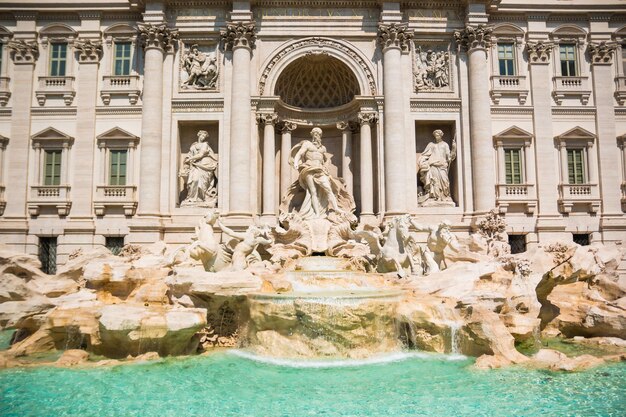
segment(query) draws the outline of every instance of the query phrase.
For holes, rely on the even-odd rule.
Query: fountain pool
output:
[[[165,360],[125,366],[88,369],[37,368],[1,370],[0,375],[0,415],[7,417],[105,416],[183,416],[200,415],[225,417],[272,416],[457,416],[568,415],[601,416],[620,415],[624,410],[626,394],[626,364],[616,364],[578,373],[559,373],[511,368],[481,372],[471,369],[471,359],[420,353],[396,354],[364,361],[313,362],[263,358],[263,363],[240,351],[226,351],[207,356]]]

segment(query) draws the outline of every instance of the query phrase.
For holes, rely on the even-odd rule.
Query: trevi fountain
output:
[[[0,355],[0,373],[0,412],[3,416],[122,415],[302,416],[517,415],[617,415],[624,412],[626,370],[620,363],[626,356],[626,280],[616,272],[625,250],[618,245],[550,243],[512,256],[505,236],[506,220],[494,210],[483,218],[469,237],[458,238],[446,220],[430,225],[406,214],[365,221],[355,216],[355,203],[343,179],[333,175],[321,128],[313,127],[308,138],[292,148],[289,163],[298,174],[281,203],[278,224],[257,222],[240,231],[225,225],[215,204],[218,156],[207,143],[208,132],[199,131],[185,158],[179,175],[184,185],[182,203],[202,207],[205,211],[189,244],[173,246],[159,241],[150,246],[126,245],[117,256],[105,249],[75,252],[53,277],[41,272],[38,258],[1,248],[0,321],[3,349]],[[444,207],[451,202],[448,169],[457,151],[442,140],[443,131],[437,130],[418,163],[424,190],[420,203]]]

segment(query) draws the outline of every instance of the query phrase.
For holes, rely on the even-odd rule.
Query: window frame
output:
[[[496,56],[498,68],[498,75],[503,76],[518,76],[518,64],[517,66],[516,47],[515,42],[508,41],[503,39],[503,40],[497,42],[496,47]],[[502,47],[509,46],[511,56],[508,60],[506,57],[502,58],[500,56],[501,53],[500,49],[502,45]],[[512,73],[503,74],[501,70],[502,70],[502,61],[511,63],[512,67],[511,69]],[[505,54],[509,51],[504,51]],[[507,68],[508,73],[508,67],[504,66]]]
[[[113,25],[104,30],[104,39],[105,49],[103,58],[105,71],[104,76],[138,76],[137,68],[141,65],[141,54],[137,54],[137,29],[127,24],[122,23]],[[115,68],[116,56],[115,45],[121,43],[130,43],[130,56],[129,73],[125,75],[115,75]]]
[[[129,40],[123,40],[120,38],[113,40],[112,55],[111,61],[112,63],[111,76],[128,76],[132,75],[133,67],[133,43]],[[128,57],[123,56],[117,57],[118,47],[122,45],[128,45]],[[119,59],[122,64],[122,73],[118,74],[117,71],[117,64]],[[124,63],[128,63],[128,71],[123,71]]]
[[[56,41],[50,43],[49,47],[48,62],[48,67],[47,76],[54,77],[64,77],[68,76],[68,52],[69,46],[67,42],[60,42]],[[55,57],[55,50],[57,46],[64,46],[64,57]],[[64,68],[61,75],[58,67],[59,67],[62,62]],[[56,71],[54,71],[55,67],[55,64],[57,64]],[[53,72],[57,72],[57,74],[53,74]]]
[[[47,58],[45,59],[41,69],[44,77],[72,77],[74,73],[74,43],[78,37],[78,33],[74,29],[67,25],[60,23],[53,23],[39,30],[40,43],[42,51],[42,56],[47,53]],[[51,75],[52,51],[52,44],[67,44],[65,60],[65,74],[55,76]]]
[[[577,77],[581,76],[581,74],[579,62],[580,60],[577,46],[575,42],[560,42],[558,46],[559,60],[560,76],[565,77]],[[562,57],[564,48],[571,48],[573,59],[571,60],[567,59],[564,61]],[[570,74],[570,66],[568,65],[566,66],[568,74],[563,73],[564,65],[563,67],[564,62],[573,62],[573,68],[574,74]],[[569,53],[566,49],[566,55]]]
[[[574,185],[583,185],[588,183],[589,173],[588,175],[586,148],[579,146],[570,147],[566,146],[567,161],[567,169],[568,173],[567,184]],[[576,169],[580,165],[581,170],[580,175],[580,183],[578,178],[579,174]],[[578,153],[580,160],[576,162],[575,157]],[[572,158],[570,162],[570,154]]]
[[[560,185],[597,185],[598,180],[597,161],[597,156],[595,161],[591,158],[595,157],[595,149],[596,135],[578,126],[577,126],[554,138],[559,151],[560,179]],[[584,182],[580,184],[569,182],[569,163],[568,150],[582,150],[583,162],[583,170]]]
[[[129,149],[125,148],[107,148],[108,157],[107,178],[108,178],[107,185],[112,186],[126,186],[128,182],[128,165]],[[119,158],[120,155],[124,155],[124,162],[125,163],[121,164]],[[124,167],[124,176],[120,175],[120,168],[122,166]],[[118,155],[118,158],[114,165],[114,160],[113,155]],[[114,168],[115,166],[116,176],[113,175]],[[119,180],[123,178],[123,184],[121,184]],[[112,180],[115,178],[115,181]],[[116,182],[115,184],[112,182]]]
[[[32,146],[35,151],[35,158],[33,158],[34,166],[31,167],[31,172],[35,172],[35,177],[36,184],[33,185],[55,187],[67,187],[69,183],[70,151],[74,138],[61,132],[56,129],[50,127],[39,132],[31,137]],[[46,164],[45,155],[47,150],[61,150],[60,179],[59,184],[53,185],[45,185],[45,172]]]
[[[505,180],[504,184],[509,185],[519,185],[527,183],[525,182],[524,156],[525,152],[522,146],[511,146],[503,145],[504,159],[504,166]],[[518,176],[519,176],[518,182],[515,182],[515,173],[513,169],[514,165],[514,161],[511,160],[507,163],[507,155],[510,151],[512,157],[512,151],[517,152],[518,156],[518,160],[517,162],[519,170]],[[509,164],[511,168],[510,174],[507,169],[507,164]],[[511,180],[509,183],[509,177],[510,176]]]
[[[96,137],[97,145],[100,151],[100,155],[99,159],[100,163],[99,171],[100,181],[100,186],[109,187],[130,187],[135,186],[135,172],[136,166],[135,162],[136,150],[140,138],[118,127],[115,127],[101,134]],[[126,151],[126,174],[125,179],[126,183],[123,185],[110,184],[111,174],[111,151],[122,151]]]
[[[44,161],[43,165],[44,169],[43,168],[41,183],[45,186],[61,186],[61,173],[63,161],[63,149],[51,147],[43,150],[43,155]],[[48,170],[50,164],[52,168],[49,176]],[[49,161],[49,156],[53,157],[51,161]],[[56,171],[58,166],[58,174]],[[50,182],[47,180],[50,179]]]

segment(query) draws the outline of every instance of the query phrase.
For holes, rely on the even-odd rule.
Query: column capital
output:
[[[353,121],[341,121],[336,123],[336,125],[337,129],[343,132],[344,131],[348,130],[351,132],[355,132],[358,128],[358,124]]]
[[[139,35],[144,50],[152,48],[160,49],[164,51],[171,49],[179,38],[178,30],[170,28],[165,24],[137,23]]]
[[[377,114],[372,112],[360,112],[357,117],[359,124],[360,125],[369,124],[373,124],[377,122],[378,118]]]
[[[281,133],[289,133],[293,131],[297,128],[297,124],[295,122],[287,121],[283,121],[279,123],[278,128]]]
[[[454,38],[460,48],[469,52],[475,49],[486,49],[490,48],[492,44],[492,40],[491,36],[493,31],[493,27],[481,24],[480,24],[475,26],[468,25],[462,30],[458,30],[454,32]]]
[[[256,25],[254,21],[250,21],[248,22],[228,22],[226,28],[221,31],[221,40],[226,51],[240,47],[244,47],[250,49],[254,48],[256,40]]]
[[[35,64],[36,61],[39,55],[39,50],[37,41],[33,40],[32,41],[26,40],[12,40],[7,43],[7,46],[10,50],[15,64]]]
[[[86,39],[88,40],[80,40],[74,43],[74,46],[79,53],[79,63],[98,63],[102,56],[103,52],[102,41],[96,40]]]
[[[407,23],[379,23],[378,26],[377,42],[381,45],[383,52],[387,49],[392,48],[398,48],[405,53],[409,52],[410,48],[410,41],[414,35],[413,31],[409,31]]]
[[[534,42],[529,40],[526,44],[526,49],[528,53],[529,59],[530,64],[549,64],[551,55],[553,49],[555,45],[553,42],[540,41]]]
[[[616,42],[600,41],[602,42],[590,42],[587,49],[591,60],[591,65],[609,65],[613,63],[613,58],[618,45]]]
[[[278,116],[277,113],[258,113],[257,116],[257,120],[258,124],[268,125],[272,125],[276,124],[278,120]]]

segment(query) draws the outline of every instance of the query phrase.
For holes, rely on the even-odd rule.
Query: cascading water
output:
[[[363,358],[378,354],[399,351],[401,347],[397,333],[396,318],[396,306],[402,294],[400,290],[379,289],[374,286],[368,286],[368,282],[373,283],[380,278],[378,274],[369,274],[337,269],[342,260],[334,258],[316,257],[301,259],[298,270],[288,272],[286,277],[297,291],[283,293],[260,293],[249,296],[250,308],[250,323],[248,327],[248,346],[253,352],[264,355],[287,358],[310,357],[345,358]]]

